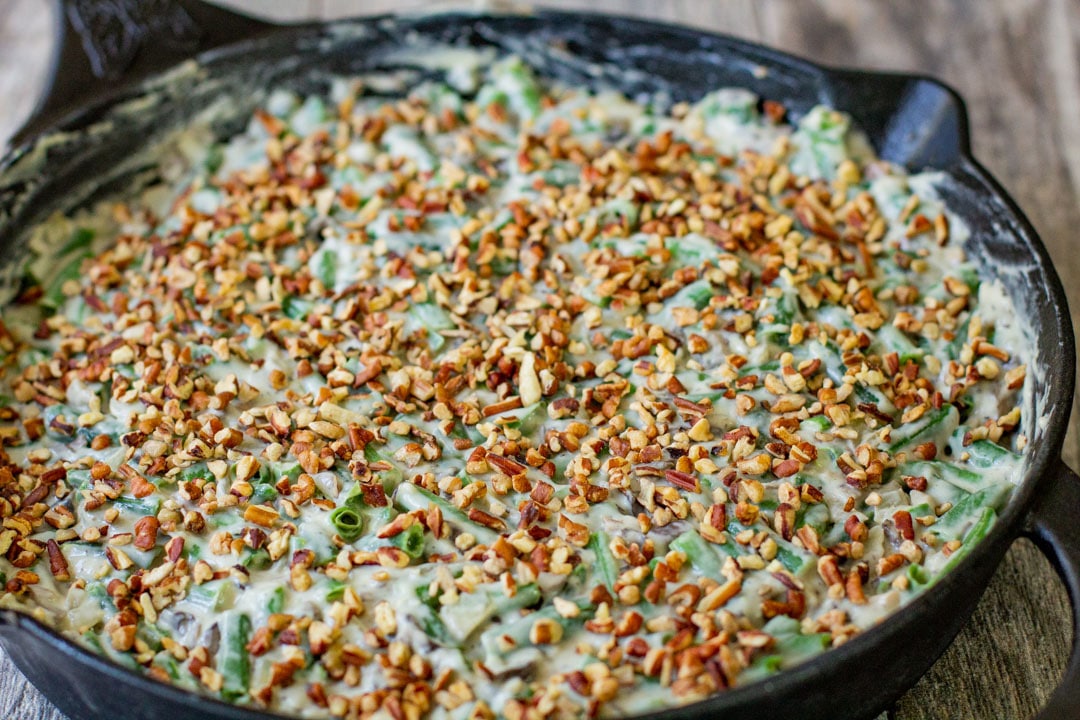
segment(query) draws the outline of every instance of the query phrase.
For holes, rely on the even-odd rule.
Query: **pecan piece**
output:
[[[134,539],[133,543],[135,547],[141,550],[150,550],[156,545],[157,539],[157,535],[160,524],[156,517],[150,516],[146,516],[139,519],[134,526]]]
[[[49,539],[46,544],[46,549],[48,556],[50,570],[56,580],[61,581],[66,581],[70,580],[70,573],[68,564],[64,555],[57,542],[53,539]]]

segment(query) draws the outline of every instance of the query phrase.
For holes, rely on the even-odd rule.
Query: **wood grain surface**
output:
[[[917,3],[839,0],[546,0],[545,5],[641,16],[693,25],[758,41],[828,64],[927,73],[952,84],[968,102],[975,152],[1026,211],[1046,243],[1067,288],[1070,306],[1080,310],[1080,255],[1074,248],[1080,217],[1080,4],[1077,0],[931,0]],[[1071,636],[1067,595],[1047,562],[1026,540],[1013,546],[970,622],[944,656],[888,716],[892,719],[1022,720],[1032,715],[1059,681]],[[51,44],[52,12],[47,0],[0,0],[0,144],[32,108],[45,76]],[[227,0],[223,4],[282,21],[423,9],[444,5],[420,0]],[[63,719],[0,653],[0,720],[59,720]],[[1074,411],[1063,457],[1075,468],[1080,460],[1080,438]]]

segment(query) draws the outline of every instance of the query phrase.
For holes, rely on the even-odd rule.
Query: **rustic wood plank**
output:
[[[784,0],[736,0],[704,3],[692,0],[549,0],[545,5],[561,8],[580,8],[682,22],[767,43],[830,64],[925,72],[952,83],[968,101],[976,153],[1014,195],[1042,235],[1065,282],[1071,306],[1080,309],[1080,254],[1072,252],[1073,235],[1080,222],[1080,4],[1069,0],[996,0],[976,4],[957,0],[932,0],[922,3],[867,3],[854,0],[818,0],[809,4]],[[965,630],[933,669],[897,706],[895,720],[939,719],[1002,720],[1030,717],[1058,680],[1068,643],[1068,601],[1049,565],[1028,542],[1013,547]],[[51,26],[48,4],[37,0],[0,0],[0,128],[0,140],[8,136],[32,107],[46,69]],[[285,22],[311,17],[339,17],[363,13],[422,10],[447,5],[476,5],[484,3],[433,3],[422,0],[370,0],[361,6],[351,0],[221,0],[223,4]],[[15,720],[59,720],[63,719],[4,657],[0,657],[0,717]],[[1080,422],[1074,412],[1064,455],[1074,467],[1080,460]]]
[[[0,112],[0,149],[8,136],[16,131],[35,106],[39,87],[44,83],[48,65],[47,49],[52,36],[53,12],[51,3],[43,3],[38,0],[0,0],[0,98],[5,99]]]

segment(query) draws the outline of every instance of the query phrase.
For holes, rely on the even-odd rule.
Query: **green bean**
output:
[[[334,602],[342,599],[346,588],[346,584],[338,581],[331,581],[329,588],[325,596],[326,602]]]
[[[793,574],[798,575],[803,571],[811,564],[815,564],[811,555],[801,550],[794,545],[780,538],[773,538],[778,545],[778,549],[776,558]]]
[[[265,570],[273,564],[268,551],[264,548],[257,549],[245,548],[241,557],[241,565],[252,570]]]
[[[978,523],[983,517],[986,510],[992,511],[1001,505],[1011,492],[1012,488],[1009,483],[1001,483],[969,495],[953,506],[948,512],[944,513],[931,528],[936,534],[945,539],[955,539],[964,534],[969,525]]]
[[[58,309],[66,299],[63,290],[64,285],[70,281],[79,281],[82,275],[81,270],[82,263],[90,254],[88,250],[81,249],[60,260],[62,264],[59,271],[45,284],[44,293],[40,301],[43,306],[52,309]]]
[[[66,481],[68,485],[77,490],[88,489],[93,485],[91,480],[89,470],[69,470],[67,474]]]
[[[967,342],[968,338],[968,330],[970,322],[970,318],[963,322],[956,331],[954,339],[950,341],[946,348],[946,354],[949,359],[954,360],[958,360],[962,351],[963,347]]]
[[[342,539],[348,542],[351,542],[359,538],[363,533],[363,518],[356,510],[348,506],[341,506],[332,511],[330,515],[330,520],[337,530]]]
[[[980,468],[987,468],[1008,462],[1015,462],[1019,460],[1019,455],[989,440],[980,440],[963,449],[968,453],[968,465]]]
[[[671,543],[671,547],[685,554],[693,567],[700,574],[706,577],[717,579],[721,577],[722,566],[718,555],[708,542],[704,540],[696,530],[688,530],[674,539]]]
[[[364,456],[368,463],[372,463],[381,462],[386,463],[392,467],[387,470],[380,471],[379,474],[383,482],[384,489],[389,493],[404,480],[404,474],[384,455],[379,450],[374,444],[370,443],[364,447]]]
[[[764,678],[779,671],[783,663],[783,659],[781,655],[777,654],[771,654],[757,657],[740,675],[739,678],[741,683],[745,683]]]
[[[339,501],[339,505],[359,509],[367,507],[363,494],[361,483],[354,483],[345,494],[340,497]]]
[[[162,669],[168,674],[171,680],[175,682],[180,680],[181,676],[179,663],[169,652],[159,652],[152,661],[152,665]]]
[[[902,426],[893,430],[891,434],[891,443],[888,447],[889,454],[894,454],[910,446],[950,435],[959,423],[959,414],[954,406],[947,405],[926,415],[922,419]]]
[[[251,620],[245,613],[234,612],[225,614],[221,621],[221,644],[219,670],[223,678],[222,695],[230,699],[236,699],[247,695],[250,685],[250,656],[246,647],[251,633]]]
[[[513,427],[526,436],[531,436],[540,429],[540,428],[547,419],[546,403],[538,402],[524,409],[518,419],[507,424],[506,427]]]
[[[287,317],[297,320],[303,320],[311,311],[314,306],[312,302],[289,294],[282,302],[281,307],[282,311]]]
[[[960,467],[947,462],[935,461],[923,461],[921,462],[905,464],[902,468],[902,474],[907,475],[933,477],[944,481],[968,493],[978,493],[996,482],[995,478]]]
[[[284,607],[285,601],[285,589],[283,586],[279,586],[272,592],[267,604],[268,611],[273,614],[281,613]]]
[[[906,334],[891,324],[884,324],[877,332],[877,341],[882,354],[889,352],[897,352],[902,366],[909,360],[919,361],[926,352],[911,341]]]
[[[152,650],[156,651],[161,648],[163,639],[171,637],[168,631],[152,623],[144,623],[139,626],[137,634],[139,638],[145,642]]]
[[[708,306],[716,291],[708,280],[700,280],[685,286],[669,300],[667,304],[672,307],[686,306],[701,310]]]
[[[988,534],[996,521],[997,514],[992,507],[984,507],[976,522],[964,535],[961,547],[954,551],[937,575],[930,579],[928,585],[933,585],[943,576],[952,570],[970,552],[972,548]]]
[[[531,68],[518,58],[507,58],[494,71],[497,87],[505,93],[511,104],[511,109],[522,118],[535,118],[541,112],[541,92]]]
[[[73,251],[84,249],[90,246],[95,236],[95,230],[88,228],[76,228],[73,232],[67,243],[58,251],[57,255],[62,257]]]
[[[283,463],[279,462],[270,464],[271,477],[275,485],[286,477],[290,483],[294,483],[302,472],[302,467],[297,463]]]
[[[186,601],[209,612],[220,612],[228,608],[232,603],[235,590],[235,584],[230,579],[222,579],[208,582],[194,587],[189,590]]]
[[[591,603],[577,602],[581,612],[577,618],[565,618],[552,606],[546,606],[538,611],[527,614],[509,623],[497,624],[484,631],[480,637],[480,643],[490,657],[504,658],[507,653],[502,644],[509,642],[516,649],[531,644],[530,635],[532,628],[538,620],[550,620],[562,626],[564,633],[587,619],[587,611],[592,609]]]
[[[586,547],[594,552],[594,572],[600,579],[607,589],[613,591],[618,575],[618,569],[617,562],[610,549],[610,539],[606,532],[599,531],[590,535],[588,543]]]
[[[176,476],[179,482],[187,482],[194,481],[198,479],[208,479],[213,477],[208,468],[207,464],[203,462],[196,462],[182,469]]]
[[[404,483],[397,487],[394,498],[395,503],[407,511],[424,510],[433,505],[439,508],[445,521],[460,531],[470,533],[481,543],[490,544],[498,538],[499,534],[488,528],[473,521],[464,513],[448,501],[412,483]]]
[[[447,630],[461,643],[465,643],[478,628],[493,618],[497,618],[505,622],[511,622],[506,618],[516,618],[518,611],[535,605],[542,601],[542,595],[537,583],[519,586],[513,596],[506,596],[501,590],[480,594],[473,594],[465,601],[443,606],[427,592],[427,586],[420,589],[420,596],[428,606],[437,611]]]
[[[421,328],[426,329],[428,344],[433,352],[439,351],[445,343],[445,337],[438,331],[456,329],[456,324],[448,312],[437,304],[428,302],[429,303],[416,303],[410,306],[407,312],[408,320],[404,329],[407,335]]]
[[[325,288],[332,291],[335,288],[337,267],[336,258],[331,252],[323,251],[319,256],[316,267],[316,275]]]
[[[116,497],[112,502],[113,506],[144,516],[155,515],[160,511],[161,505],[161,498],[153,496],[145,498],[136,498],[124,496]]]
[[[390,538],[390,543],[396,547],[401,549],[414,560],[418,559],[423,555],[425,543],[424,530],[422,526],[418,524],[413,524],[404,531]]]
[[[790,326],[794,319],[798,306],[797,300],[794,295],[785,293],[776,302],[776,307],[773,313],[773,322],[780,325]]]

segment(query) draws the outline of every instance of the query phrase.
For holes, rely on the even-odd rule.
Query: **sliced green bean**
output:
[[[442,513],[444,521],[462,532],[467,532],[471,534],[481,543],[492,544],[500,535],[487,527],[475,522],[450,502],[412,483],[404,483],[399,485],[394,496],[394,502],[407,511],[424,510],[433,505],[439,508]]]
[[[599,531],[590,535],[588,543],[586,547],[594,552],[594,566],[593,570],[608,590],[613,590],[618,576],[618,569],[617,562],[610,550],[610,539],[606,532]]]
[[[225,614],[220,622],[221,638],[220,660],[218,669],[223,678],[222,695],[227,698],[234,699],[246,696],[250,687],[250,655],[246,647],[250,639],[251,627],[250,618],[245,613],[234,612]]]
[[[401,549],[414,560],[419,559],[423,555],[425,543],[424,530],[422,526],[418,524],[413,524],[404,531],[389,539],[392,545]]]
[[[720,559],[710,543],[704,540],[696,530],[688,530],[674,539],[671,543],[671,547],[685,554],[695,570],[703,576],[715,579],[722,577],[721,571],[722,567]]]
[[[940,409],[929,413],[919,420],[894,429],[891,434],[891,443],[888,447],[889,454],[894,454],[909,447],[933,440],[942,439],[949,436],[955,429],[959,423],[959,414],[954,406],[946,405]]]
[[[332,511],[330,516],[330,520],[337,530],[342,539],[348,542],[351,542],[359,538],[363,533],[364,525],[363,518],[354,508],[347,506],[341,506]]]

